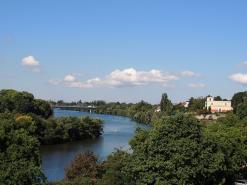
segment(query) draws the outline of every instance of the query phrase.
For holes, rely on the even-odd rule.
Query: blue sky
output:
[[[192,96],[220,95],[225,98],[231,98],[234,92],[246,90],[247,80],[247,0],[206,0],[202,1],[194,0],[166,0],[162,1],[130,0],[34,0],[7,0],[0,3],[0,89],[7,88],[30,91],[37,97],[47,99],[63,99],[67,101],[83,99],[82,101],[100,99],[108,101],[119,101],[136,102],[142,99],[154,103],[158,103],[162,92],[167,92],[172,100],[176,102],[185,100]]]

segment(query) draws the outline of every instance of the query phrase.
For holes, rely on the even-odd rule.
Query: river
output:
[[[72,111],[70,110],[54,109],[54,117],[70,116],[74,116],[79,117],[84,116],[88,116],[92,118],[97,118],[103,120],[104,124],[103,128],[104,132],[99,138],[95,139],[89,139],[81,141],[67,143],[63,144],[42,146],[41,148],[42,168],[45,174],[49,181],[53,181],[60,180],[64,178],[64,170],[70,163],[77,153],[84,151],[92,151],[97,155],[100,160],[103,160],[117,148],[121,148],[129,151],[130,147],[128,143],[133,136],[135,131],[138,127],[144,128],[148,127],[146,125],[137,123],[125,117],[108,115],[100,114],[91,114],[87,112]]]

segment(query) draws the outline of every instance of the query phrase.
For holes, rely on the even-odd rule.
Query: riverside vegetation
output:
[[[191,104],[188,109],[184,109],[182,105],[173,105],[166,94],[163,94],[162,99],[160,104],[161,112],[155,112],[157,106],[142,102],[135,104],[129,104],[115,103],[107,104],[101,101],[99,112],[128,116],[139,121],[152,124],[152,128],[149,130],[138,129],[134,137],[130,142],[133,152],[129,153],[119,150],[115,150],[104,162],[99,162],[97,158],[93,153],[87,152],[78,154],[65,171],[65,179],[61,181],[48,183],[54,185],[175,185],[179,184],[198,185],[209,185],[230,184],[235,180],[241,178],[247,178],[247,92],[241,92],[234,95],[232,99],[234,111],[219,119],[208,124],[205,124],[194,118],[192,112],[203,113],[208,113],[202,109],[204,105],[203,98],[195,98],[190,99]],[[40,168],[40,162],[38,149],[40,142],[51,143],[44,137],[50,128],[50,134],[46,137],[54,141],[66,141],[81,138],[79,133],[70,135],[71,130],[66,128],[74,128],[72,125],[81,121],[75,118],[61,118],[63,121],[40,116],[45,114],[28,109],[26,112],[16,111],[15,105],[13,109],[6,108],[6,102],[11,102],[12,95],[9,100],[5,97],[6,91],[1,91],[0,96],[0,105],[2,113],[0,119],[0,141],[1,145],[0,158],[0,182],[3,184],[28,184],[47,184],[46,180]],[[37,129],[36,125],[43,125],[42,120],[46,121],[44,129]],[[101,122],[84,117],[83,122],[96,122]],[[58,137],[53,138],[56,134],[68,138],[64,140]],[[96,128],[97,132],[96,136],[101,132]],[[78,132],[85,136],[85,132]]]
[[[154,111],[157,109],[158,105],[153,105],[147,102],[143,101],[141,101],[135,104],[133,103],[125,103],[115,102],[105,103],[107,102],[101,100],[89,102],[86,102],[82,103],[82,101],[74,102],[69,103],[61,101],[61,100],[57,102],[51,102],[52,104],[57,105],[80,105],[93,106],[97,107],[94,111],[95,113],[102,114],[116,115],[120,116],[124,116],[128,117],[137,122],[141,123],[150,124],[161,117],[162,116],[169,115],[172,113],[176,114],[175,113],[179,111],[185,111],[184,107],[181,104],[174,106],[168,98],[167,94],[163,94],[161,102],[162,113],[156,112]]]
[[[77,155],[66,170],[66,177],[63,181],[52,183],[54,185],[150,185],[175,185],[179,184],[200,185],[207,185],[232,184],[235,179],[246,178],[247,173],[246,169],[247,155],[247,149],[246,145],[247,137],[247,118],[240,120],[235,114],[229,114],[226,118],[221,118],[216,122],[207,126],[202,124],[192,116],[180,114],[170,116],[155,123],[153,129],[149,130],[145,130],[137,129],[135,137],[129,142],[134,153],[129,153],[119,150],[110,155],[107,160],[103,162],[99,162],[93,153],[81,153]]]
[[[34,98],[32,94],[25,92],[18,92],[14,90],[1,90],[0,93],[0,185],[17,185],[46,184],[46,179],[41,169],[41,165],[39,149],[40,144],[54,144],[90,138],[94,138],[100,136],[102,132],[102,120],[90,119],[89,117],[81,118],[71,117],[53,118],[52,116],[53,112],[48,102]]]

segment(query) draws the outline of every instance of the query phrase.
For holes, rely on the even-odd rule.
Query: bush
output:
[[[85,153],[80,153],[76,155],[76,156],[71,163],[66,169],[65,172],[65,176],[67,180],[73,180],[77,178],[78,177],[88,177],[93,179],[97,179],[96,178],[98,174],[98,171],[97,171],[99,167],[97,157],[91,152],[83,152]]]

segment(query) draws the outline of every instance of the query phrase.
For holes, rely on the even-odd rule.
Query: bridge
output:
[[[94,111],[94,110],[98,108],[96,106],[92,106],[88,105],[90,106],[82,105],[52,105],[50,106],[54,109],[55,108],[65,109],[68,110],[72,110],[83,111],[90,112],[90,113]]]

